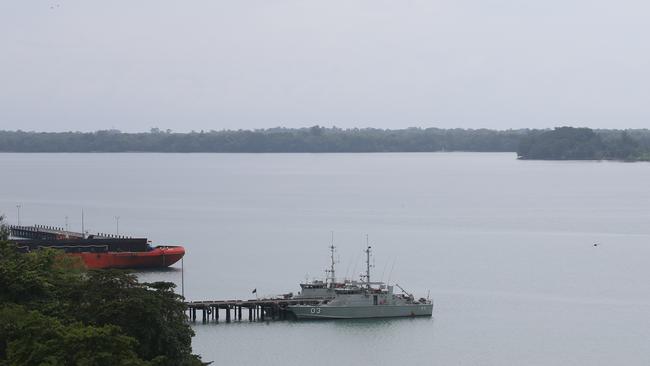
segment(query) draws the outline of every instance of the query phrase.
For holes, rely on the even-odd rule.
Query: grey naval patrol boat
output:
[[[323,299],[315,305],[289,305],[288,309],[299,319],[347,319],[370,318],[399,317],[432,316],[433,304],[431,300],[423,298],[415,300],[414,296],[395,284],[403,293],[395,294],[392,286],[382,282],[371,282],[370,277],[370,264],[371,246],[366,247],[366,274],[361,276],[361,281],[355,281],[345,280],[341,282],[336,281],[334,269],[334,245],[330,246],[332,254],[332,263],[325,281],[315,281],[301,284],[301,292],[293,298]]]

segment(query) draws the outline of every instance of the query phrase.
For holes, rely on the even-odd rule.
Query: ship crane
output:
[[[396,283],[395,285],[405,294],[409,296],[411,298],[413,298],[413,295],[412,294],[408,292],[398,284]]]

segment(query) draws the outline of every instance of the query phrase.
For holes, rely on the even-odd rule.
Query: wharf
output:
[[[220,319],[220,314],[222,312],[226,323],[233,321],[242,321],[242,317],[243,309],[247,309],[248,313],[246,318],[249,322],[271,320],[285,320],[291,317],[291,312],[286,308],[290,305],[315,305],[322,301],[322,298],[274,298],[272,299],[234,300],[193,301],[185,302],[188,313],[188,319],[195,323],[197,319],[197,310],[202,314],[201,319],[203,323],[208,323],[212,321],[218,323]]]
[[[60,227],[41,225],[22,226],[14,225],[9,226],[10,235],[14,237],[37,240],[53,240],[76,239],[134,239],[130,236],[116,235],[103,233],[91,234],[87,234],[66,230]]]
[[[148,238],[136,238],[128,236],[113,235],[104,233],[90,234],[89,235],[65,230],[59,227],[39,225],[27,226],[21,226],[13,225],[9,227],[11,241],[23,250],[29,251],[38,249],[42,247],[48,247],[65,249],[69,252],[99,251],[120,252],[144,252],[149,250],[148,242]]]

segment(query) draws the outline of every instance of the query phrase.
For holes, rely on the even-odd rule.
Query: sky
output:
[[[313,126],[400,128],[415,126],[449,128],[543,128],[566,125],[600,128],[650,128],[650,3],[645,1],[559,0],[532,1],[518,0],[357,0],[189,1],[145,0],[77,1],[5,0],[0,3],[0,130],[85,131],[114,128],[124,131],[147,131],[153,127],[178,131]]]

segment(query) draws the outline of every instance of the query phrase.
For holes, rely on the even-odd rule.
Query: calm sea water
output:
[[[255,287],[261,296],[297,291],[300,280],[321,276],[328,263],[329,232],[334,231],[340,259],[338,275],[354,277],[362,271],[362,251],[367,233],[375,252],[375,278],[396,282],[423,297],[429,290],[435,302],[434,318],[366,321],[284,322],[195,325],[194,350],[219,365],[387,365],[410,364],[470,365],[649,365],[650,357],[650,163],[516,161],[514,154],[437,153],[423,154],[0,154],[0,210],[14,223],[21,203],[21,222],[64,226],[66,215],[71,229],[80,230],[80,210],[85,209],[86,228],[92,231],[115,232],[118,215],[120,232],[152,238],[157,244],[182,244],[189,250],[185,260],[185,295],[190,299],[250,298]],[[141,279],[180,282],[180,264],[169,270],[139,273]]]

